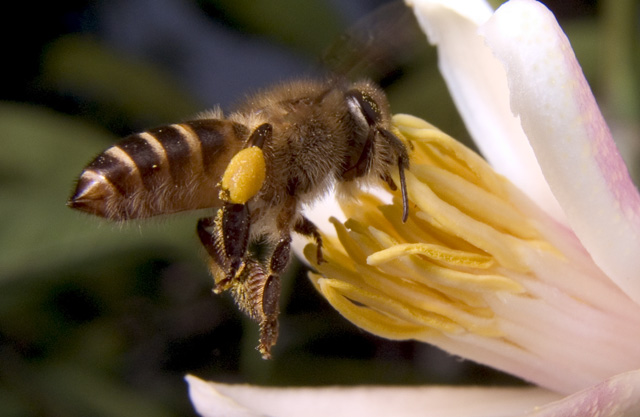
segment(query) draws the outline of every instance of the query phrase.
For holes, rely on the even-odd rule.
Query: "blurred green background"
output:
[[[312,288],[301,265],[295,261],[284,279],[280,336],[272,361],[262,361],[256,350],[258,327],[239,314],[228,296],[212,296],[212,285],[195,232],[198,214],[188,214],[118,227],[64,207],[77,177],[88,160],[122,136],[158,125],[180,121],[219,103],[225,108],[251,90],[294,76],[318,74],[318,59],[349,27],[372,28],[379,38],[393,37],[374,12],[384,1],[298,0],[135,0],[99,1],[65,0],[40,4],[16,4],[19,12],[6,17],[11,33],[6,35],[0,107],[0,215],[0,416],[193,416],[183,378],[187,372],[218,381],[271,385],[375,384],[496,384],[519,383],[511,378],[479,366],[460,361],[423,344],[388,342],[360,331],[340,317]],[[544,2],[556,13],[569,36],[637,181],[639,134],[639,14],[637,1],[554,0]],[[420,36],[395,62],[376,76],[387,89],[395,112],[409,112],[425,118],[463,140],[467,136],[436,69],[435,56]],[[327,62],[339,68],[351,58],[329,56]]]

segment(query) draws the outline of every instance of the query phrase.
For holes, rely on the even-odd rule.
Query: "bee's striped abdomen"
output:
[[[212,120],[196,120],[185,126],[192,131],[195,136],[199,139],[199,144],[201,148],[202,162],[203,170],[210,171],[214,166],[219,165],[225,149],[219,145],[221,139],[220,135],[229,135],[235,137],[241,136],[243,142],[248,136],[248,130],[241,125],[235,123],[227,122],[227,131],[223,132],[220,128],[214,128],[211,124]],[[226,167],[226,162],[222,168],[222,172]],[[234,154],[240,149],[236,148]],[[229,162],[230,158],[225,161]]]
[[[242,147],[248,133],[244,126],[225,120],[204,119],[154,129],[127,137],[95,158],[84,170],[79,180],[74,194],[68,203],[71,207],[114,220],[141,218],[187,210],[219,206],[217,185],[227,164],[234,154]]]
[[[190,180],[190,174],[198,170],[195,168],[201,165],[200,161],[201,148],[197,142],[195,137],[191,137],[191,141],[189,141],[188,136],[193,136],[193,132],[186,130],[178,125],[154,129],[147,132],[151,135],[158,141],[163,148],[169,161],[168,164],[169,174],[174,184],[179,187],[186,186]]]

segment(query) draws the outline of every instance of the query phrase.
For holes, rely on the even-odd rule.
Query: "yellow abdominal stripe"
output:
[[[235,155],[227,166],[221,181],[221,187],[225,195],[224,200],[238,204],[243,204],[258,193],[264,183],[266,172],[265,162],[263,152],[259,147],[253,146],[242,150]]]
[[[501,333],[495,321],[488,299],[502,293],[523,293],[524,289],[513,277],[531,273],[521,250],[526,245],[541,250],[549,249],[550,245],[542,239],[535,226],[510,199],[512,185],[497,173],[477,154],[421,119],[406,115],[396,115],[393,119],[395,133],[410,145],[410,169],[405,173],[410,203],[410,216],[406,223],[402,222],[402,201],[396,193],[392,204],[385,204],[367,191],[351,200],[341,202],[343,210],[349,219],[343,224],[332,218],[337,237],[323,236],[323,254],[326,262],[318,265],[315,261],[316,248],[311,244],[305,248],[305,255],[318,272],[309,274],[315,286],[342,315],[365,330],[392,339],[413,339],[429,341],[446,334],[472,333],[488,337],[500,337]]]

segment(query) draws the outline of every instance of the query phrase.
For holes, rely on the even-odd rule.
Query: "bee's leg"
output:
[[[298,202],[293,198],[288,201],[276,220],[279,231],[280,237],[263,269],[259,268],[259,262],[252,258],[248,262],[246,269],[251,276],[260,277],[260,284],[245,286],[256,296],[252,297],[259,301],[253,304],[253,317],[259,321],[260,327],[260,342],[258,349],[262,354],[263,358],[267,359],[271,357],[270,350],[275,345],[278,333],[278,323],[280,288],[280,275],[286,268],[290,260],[291,244],[291,239],[289,222],[294,213]]]
[[[287,264],[289,248],[287,242],[276,245],[275,255],[267,265],[247,249],[249,237],[249,212],[245,205],[226,203],[218,212],[216,217],[203,218],[198,223],[197,231],[203,245],[211,257],[212,263],[211,267],[216,283],[215,293],[220,293],[229,290],[240,310],[259,323],[260,329],[260,340],[258,348],[265,360],[271,357],[271,349],[277,341],[280,286],[279,274]]]
[[[305,236],[314,238],[317,248],[317,263],[319,264],[325,262],[322,253],[322,238],[316,225],[308,219],[306,217],[302,216],[300,220],[294,225],[294,231],[297,233]]]
[[[212,270],[216,283],[216,293],[221,292],[228,288],[229,284],[241,270],[244,266],[249,237],[250,215],[247,206],[243,204],[224,203],[223,207],[219,210],[215,218],[203,218],[198,223],[197,231],[203,245],[213,260]],[[207,230],[213,226],[213,231]]]
[[[224,246],[221,237],[217,232],[215,221],[217,217],[207,217],[199,220],[197,226],[197,233],[202,244],[211,258],[210,268],[216,284],[215,292],[220,292],[227,288],[230,281],[229,276],[229,263],[224,250]]]
[[[260,340],[258,349],[262,355],[263,359],[271,359],[271,349],[276,343],[278,335],[278,328],[279,300],[281,289],[279,275],[270,274],[262,287],[260,301],[260,310],[262,315],[259,321],[260,329]]]
[[[286,236],[279,240],[272,254],[266,272],[255,259],[250,259],[245,270],[248,277],[247,284],[243,286],[248,291],[248,296],[252,299],[250,315],[260,323],[260,342],[258,348],[264,359],[269,359],[271,355],[270,350],[276,343],[278,332],[278,323],[280,288],[280,275],[285,269],[289,261],[291,236]]]
[[[269,262],[268,275],[259,288],[255,291],[258,295],[259,302],[254,308],[260,327],[260,342],[258,348],[265,360],[271,358],[271,348],[276,344],[278,333],[278,323],[280,288],[280,275],[285,269],[289,261],[290,255],[290,248],[291,236],[285,236],[276,245]]]
[[[280,282],[278,275],[270,274],[268,266],[253,256],[246,258],[246,265],[239,273],[230,286],[230,291],[239,308],[252,319],[258,322],[260,329],[260,336],[258,348],[264,359],[271,359],[271,348],[275,345],[278,334],[278,325]]]
[[[269,263],[269,269],[272,274],[279,274],[284,271],[289,261],[290,257],[291,229],[291,220],[296,214],[298,203],[296,199],[292,197],[290,197],[283,206],[276,219],[277,228],[279,235],[279,239],[271,255]]]
[[[233,277],[244,264],[244,260],[248,245],[250,226],[250,216],[248,208],[245,204],[228,203],[224,203],[216,218],[216,231],[221,234],[226,257],[229,261],[230,270],[228,275]]]
[[[397,163],[399,171],[401,194],[402,192],[403,210],[402,222],[406,222],[408,218],[409,210],[408,196],[404,171],[409,168],[409,159],[406,146],[398,137],[391,132],[385,129],[379,129],[379,131],[387,140],[390,145],[391,145],[397,156]]]
[[[239,307],[260,324],[260,342],[258,348],[265,360],[271,357],[271,349],[276,343],[278,332],[278,323],[280,288],[280,275],[285,269],[289,262],[291,237],[290,232],[290,219],[294,215],[297,205],[297,201],[291,197],[286,203],[276,219],[279,238],[268,260],[262,261],[254,254],[250,252],[245,255],[242,266],[231,283],[231,291]]]
[[[269,264],[269,269],[272,274],[279,274],[284,271],[289,261],[290,257],[290,247],[291,239],[290,235],[282,237],[278,242],[271,256]]]
[[[246,264],[236,277],[231,284],[231,291],[239,307],[250,317],[258,322],[260,327],[260,336],[258,348],[265,360],[271,358],[271,348],[276,344],[278,333],[278,323],[280,288],[280,275],[287,266],[290,255],[290,235],[279,240],[270,258],[266,263],[259,260],[253,255],[249,255],[245,260]]]

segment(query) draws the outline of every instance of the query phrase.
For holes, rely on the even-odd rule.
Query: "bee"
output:
[[[280,277],[290,260],[291,236],[293,232],[312,238],[316,241],[318,262],[322,262],[322,239],[316,226],[300,212],[303,207],[311,204],[335,187],[339,194],[347,197],[354,188],[384,180],[394,191],[397,187],[390,175],[393,169],[398,171],[403,205],[403,222],[408,218],[408,203],[404,172],[409,166],[407,147],[392,131],[389,104],[383,91],[371,81],[366,80],[353,83],[322,80],[300,80],[281,84],[251,96],[226,117],[217,109],[203,114],[191,121],[165,126],[128,136],[96,157],[83,171],[68,205],[72,208],[117,221],[123,221],[204,208],[212,209],[212,216],[199,219],[197,226],[197,234],[208,255],[216,293],[230,292],[241,310],[260,324],[259,349],[264,359],[270,358],[278,333]],[[266,255],[254,249],[261,241],[266,249]]]

